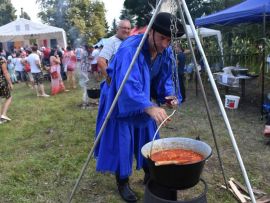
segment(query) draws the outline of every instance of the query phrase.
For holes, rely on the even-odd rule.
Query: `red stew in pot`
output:
[[[178,164],[190,164],[202,161],[205,158],[200,154],[191,150],[177,149],[167,149],[169,150],[164,150],[157,152],[153,153],[151,156],[152,161],[157,162],[161,164],[171,163]]]

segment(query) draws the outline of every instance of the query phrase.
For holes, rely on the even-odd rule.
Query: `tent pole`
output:
[[[134,55],[125,75],[122,82],[109,110],[98,134],[96,138],[92,148],[88,155],[80,174],[74,186],[70,196],[69,195],[68,203],[72,203],[71,202],[75,193],[88,165],[91,158],[97,145],[98,144],[103,132],[106,127],[110,117],[112,113],[124,86],[131,72],[133,67],[146,39],[154,21],[157,15],[164,0],[160,0],[154,13],[152,17],[140,43]]]
[[[264,98],[264,88],[265,76],[264,78],[265,70],[265,44],[266,42],[264,40],[266,40],[266,14],[264,13],[263,17],[263,42],[262,47],[263,45],[263,51],[262,55],[263,63],[261,73],[262,84],[261,85],[261,117],[263,120],[263,116],[264,112],[263,110]]]
[[[204,61],[205,67],[207,71],[209,78],[211,84],[215,95],[222,114],[224,120],[228,131],[230,136],[231,141],[236,154],[237,158],[238,161],[244,177],[246,185],[248,189],[249,193],[252,203],[256,203],[256,202],[251,186],[248,176],[239,151],[235,138],[233,134],[232,129],[230,124],[225,110],[221,99],[210,68],[203,49],[201,44],[197,33],[187,6],[185,0],[181,0],[187,18],[195,38],[196,43],[203,59]]]

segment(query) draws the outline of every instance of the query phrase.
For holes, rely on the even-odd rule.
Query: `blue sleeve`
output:
[[[144,109],[154,105],[150,100],[150,78],[147,66],[143,59],[143,55],[139,55],[124,86],[118,101],[118,116],[121,117],[130,116],[138,114],[144,113]],[[117,91],[118,91],[130,64],[134,55],[135,51],[134,51],[127,49],[119,50],[113,62],[114,69],[114,73],[113,77],[115,80],[113,81],[115,85]]]
[[[177,75],[175,57],[174,59],[173,53],[171,49],[169,49],[163,54],[161,63],[162,63],[160,71],[156,78],[154,78],[153,83],[153,88],[155,88],[157,95],[157,100],[158,104],[162,104],[165,103],[165,97],[173,95],[177,96],[178,100],[181,101],[182,99],[179,89],[180,88],[177,88],[178,83],[177,82]]]

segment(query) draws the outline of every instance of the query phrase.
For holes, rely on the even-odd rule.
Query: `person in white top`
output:
[[[91,70],[92,72],[96,72],[98,71],[97,68],[97,61],[99,54],[99,50],[98,46],[93,47],[96,48],[92,51],[91,58]]]
[[[31,69],[31,72],[33,76],[34,80],[34,85],[36,90],[37,96],[49,97],[50,96],[45,93],[43,82],[44,79],[43,74],[41,70],[41,63],[39,55],[37,53],[37,46],[33,46],[32,48],[32,52],[26,59],[30,65]]]
[[[31,87],[29,88],[34,89],[34,81],[33,76],[31,72],[31,68],[29,63],[26,61],[26,57],[30,55],[32,52],[32,50],[30,49],[26,49],[25,54],[26,52],[26,54],[22,56],[22,62],[24,66],[24,71],[27,78],[27,81],[26,82],[28,87]]]
[[[106,77],[107,76],[106,69],[108,65],[108,64],[116,52],[118,48],[122,42],[124,40],[129,36],[131,28],[131,25],[129,20],[121,20],[118,24],[117,29],[117,33],[113,36],[109,38],[107,42],[104,46],[99,55],[98,60],[98,67],[102,74],[102,75]]]
[[[16,58],[14,59],[15,69],[18,81],[22,82],[27,80],[26,77],[24,70],[24,66],[22,62],[22,60],[21,53],[17,52],[16,54]]]

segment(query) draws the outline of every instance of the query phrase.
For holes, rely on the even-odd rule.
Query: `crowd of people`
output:
[[[36,43],[29,48],[21,48],[10,53],[1,48],[0,51],[1,66],[0,77],[0,97],[4,98],[5,102],[1,106],[1,113],[0,124],[4,123],[12,120],[6,115],[12,99],[11,92],[15,83],[25,83],[27,88],[31,88],[35,92],[37,97],[49,97],[62,92],[68,92],[73,89],[77,89],[77,83],[79,83],[83,90],[83,95],[82,106],[89,106],[89,99],[87,95],[87,89],[95,88],[99,90],[99,86],[102,74],[97,64],[98,57],[102,46],[98,47],[88,46],[73,48],[69,46],[65,49],[58,47],[51,48],[45,47],[38,47]],[[49,80],[51,86],[50,94],[46,94],[44,86],[44,80]],[[93,103],[96,105],[99,103],[95,100]]]
[[[138,199],[129,185],[129,177],[132,171],[133,154],[137,160],[137,169],[143,168],[145,172],[145,182],[149,177],[149,172],[140,152],[141,147],[147,142],[151,140],[157,126],[168,116],[165,109],[158,105],[165,103],[170,107],[177,106],[181,101],[181,95],[175,91],[172,79],[172,66],[175,60],[173,52],[170,46],[171,37],[170,22],[172,16],[168,13],[160,13],[157,17],[132,71],[120,97],[117,106],[112,115],[95,152],[97,159],[97,171],[115,173],[117,187],[120,195],[126,202],[133,202]],[[96,133],[98,134],[105,117],[133,57],[142,38],[142,34],[129,37],[131,27],[130,20],[121,20],[118,25],[116,34],[110,38],[104,47],[82,46],[78,47],[74,50],[69,46],[64,50],[58,47],[51,49],[44,47],[38,48],[37,44],[26,50],[22,49],[10,55],[2,56],[1,60],[4,79],[5,90],[0,93],[0,97],[5,97],[6,101],[2,108],[1,118],[8,119],[6,112],[11,100],[11,92],[14,83],[25,82],[28,87],[35,89],[37,97],[46,97],[77,88],[77,80],[83,91],[82,105],[86,106],[92,103],[97,105],[97,100],[91,101],[87,94],[88,89],[100,89],[99,107],[96,125]],[[46,94],[43,86],[44,76],[42,67],[49,72],[51,83],[51,95]],[[183,35],[183,26],[179,23],[179,35]],[[169,103],[165,101],[168,96],[173,96],[173,100]],[[67,82],[63,83],[66,76]]]
[[[146,143],[151,141],[158,124],[168,117],[166,110],[159,104],[165,104],[171,108],[177,106],[182,100],[180,92],[175,89],[172,67],[178,64],[182,70],[184,64],[181,47],[178,50],[178,62],[174,57],[173,49],[170,45],[172,33],[170,27],[172,15],[168,13],[159,13],[136,61],[128,79],[119,98],[118,103],[104,131],[98,146],[94,149],[97,160],[96,170],[100,172],[110,172],[115,174],[117,186],[120,195],[126,202],[133,202],[137,201],[136,195],[129,185],[129,177],[132,173],[133,155],[137,161],[137,169],[143,168],[145,173],[144,184],[149,180],[149,170],[140,152],[141,147]],[[127,70],[142,38],[142,34],[129,37],[131,29],[131,24],[129,20],[122,20],[118,23],[116,34],[108,39],[107,43],[103,46],[96,47],[85,45],[74,49],[69,45],[65,50],[58,47],[53,48],[33,46],[29,49],[22,48],[11,54],[1,54],[0,95],[6,99],[1,109],[1,123],[12,120],[6,114],[12,98],[11,91],[15,83],[25,82],[28,87],[36,90],[36,97],[46,97],[77,88],[77,82],[82,88],[82,107],[99,104],[96,126],[96,136],[98,134]],[[43,83],[46,70],[49,74],[51,83],[51,95],[46,94]],[[92,98],[86,93],[90,90],[100,89],[100,99]],[[184,35],[182,23],[177,22],[179,36]],[[179,79],[183,78],[183,72],[179,71]],[[181,92],[185,99],[184,89],[182,87]],[[166,101],[170,96],[170,102]]]

